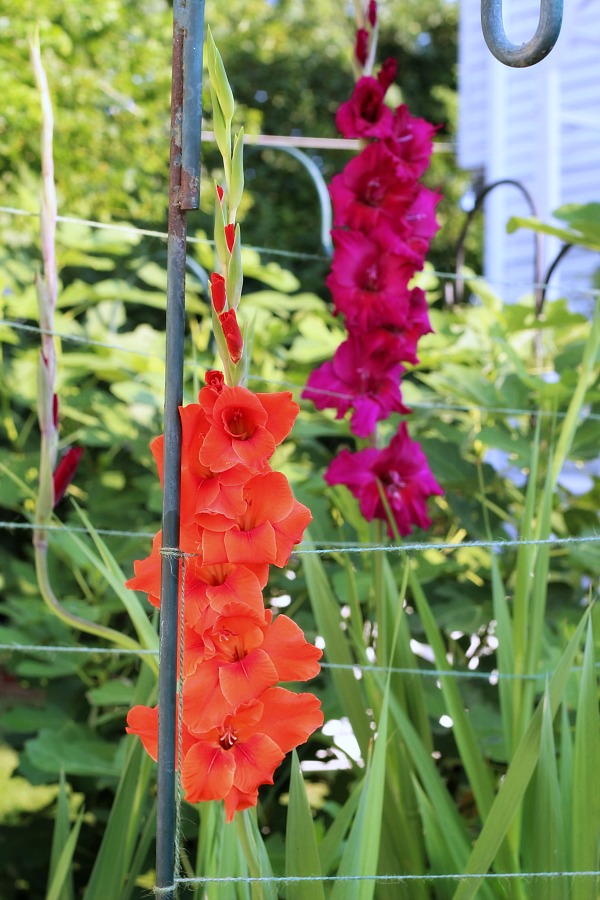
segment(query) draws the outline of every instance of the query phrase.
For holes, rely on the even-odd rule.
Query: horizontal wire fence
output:
[[[123,233],[127,233],[156,238],[167,241],[168,233],[157,229],[146,229],[131,225],[104,222],[63,215],[59,215],[56,220],[60,223],[77,224],[104,230],[112,230]],[[483,275],[426,270],[426,274],[430,274],[449,281],[458,280],[473,283],[481,282],[498,287],[522,288],[529,290],[553,287],[552,282],[519,282],[489,279]],[[320,261],[326,263],[330,263],[330,258],[323,254],[311,254],[298,251],[249,245],[245,244],[244,249],[262,254],[292,259]],[[579,285],[561,284],[560,290],[581,296],[596,297],[600,296],[600,288],[590,288]],[[0,206],[0,213],[16,216],[39,218],[39,212],[8,206]],[[192,235],[187,237],[187,243],[214,246],[214,240],[204,237],[196,237]],[[60,231],[56,238],[60,241]]]
[[[586,879],[600,877],[600,871],[542,872],[464,874],[460,873],[409,875],[396,874],[353,876],[269,877],[176,877],[173,886],[152,889],[159,896],[178,886],[259,883],[283,886],[294,883],[366,882],[388,884],[454,882],[471,879],[529,881],[543,879]],[[432,550],[447,552],[483,548],[498,552],[524,545],[550,545],[560,548],[575,544],[596,544],[600,542],[600,534],[534,540],[478,540],[458,542],[407,542],[403,544],[361,544],[354,542],[313,542],[310,547],[299,543],[293,555],[311,554],[326,555],[384,553],[409,555]],[[321,663],[324,670],[346,669],[354,671],[356,677],[361,677],[363,672],[377,672],[436,679],[447,678],[484,680],[493,686],[504,680],[538,681],[543,684],[553,672],[528,673],[428,668],[424,659],[424,667],[400,667],[356,664]],[[155,649],[25,644],[0,642],[0,653],[95,655],[140,657],[160,655]],[[540,409],[526,409],[431,402],[412,402],[412,407],[431,411],[494,415],[563,418],[566,413]],[[106,349],[164,362],[164,357],[135,348],[88,338],[82,335],[53,331],[53,335],[68,342]],[[60,222],[167,240],[167,234],[162,231],[61,216]],[[529,291],[549,285],[490,281],[482,276],[467,276],[449,272],[429,271],[432,276],[447,280],[480,281],[500,287],[519,287]],[[277,257],[328,262],[327,256],[259,247],[247,247],[257,252]],[[152,539],[155,533],[99,528],[94,533],[107,537]],[[253,376],[252,381],[302,392],[306,386],[283,380]],[[36,326],[9,319],[0,319],[0,325],[27,333],[48,333]],[[50,532],[89,534],[88,528],[58,523],[43,527]],[[29,522],[0,521],[0,531],[32,531],[37,527]],[[176,806],[177,824],[177,859],[180,853],[181,815],[182,798],[180,785]],[[598,298],[600,289],[561,286],[561,290]],[[37,213],[10,207],[0,207],[0,214],[36,217]],[[311,388],[312,392],[349,399],[349,395]],[[190,243],[213,245],[212,239],[191,237]],[[181,730],[181,714],[180,685],[178,691],[178,730]],[[585,415],[586,420],[600,421],[600,415],[589,412]],[[184,567],[186,558],[198,555],[179,552]],[[571,672],[581,672],[581,667],[573,667]]]

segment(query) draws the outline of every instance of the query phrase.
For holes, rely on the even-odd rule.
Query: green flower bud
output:
[[[244,130],[242,127],[235,140],[234,145],[231,166],[229,190],[229,207],[234,217],[234,215],[242,200],[244,185],[243,142],[244,134]]]
[[[217,186],[215,186],[215,193],[216,197],[215,210],[214,235],[215,247],[218,258],[223,267],[227,266],[229,262],[230,256],[225,237],[225,227],[224,210],[218,194]]]
[[[215,92],[221,109],[224,120],[231,125],[234,111],[234,98],[220,53],[217,48],[212,35],[210,28],[208,28],[207,41],[207,57],[208,67],[211,85]]]
[[[227,277],[227,288],[229,307],[231,309],[236,309],[241,299],[243,280],[243,273],[241,249],[241,242],[240,227],[237,223],[235,231],[235,239],[232,251],[228,256]]]

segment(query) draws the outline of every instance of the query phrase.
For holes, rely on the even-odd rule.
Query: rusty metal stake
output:
[[[176,771],[178,616],[180,557],[180,501],[181,427],[178,409],[183,399],[183,365],[185,324],[186,210],[199,207],[202,45],[203,41],[203,0],[174,0],[173,25],[170,168],[169,189],[166,327],[166,358],[164,428],[165,433],[162,532],[161,603],[159,650],[160,654],[158,697],[159,715],[157,793],[156,886],[161,897],[171,900],[175,897],[176,857]],[[185,178],[183,176],[183,156],[185,151]],[[184,151],[182,147],[184,133],[186,142]]]

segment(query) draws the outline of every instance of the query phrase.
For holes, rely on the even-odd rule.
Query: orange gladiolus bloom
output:
[[[289,433],[299,410],[298,405],[293,401],[291,392],[282,392],[270,395],[264,394],[254,394],[241,386],[231,387],[225,386],[219,395],[209,388],[201,389],[198,400],[211,424],[200,451],[200,461],[214,471],[223,471],[241,463],[255,472],[262,470],[277,446]]]

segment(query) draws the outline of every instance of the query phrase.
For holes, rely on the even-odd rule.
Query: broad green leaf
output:
[[[44,773],[58,774],[62,771],[72,775],[117,778],[122,769],[122,754],[118,745],[101,738],[85,726],[69,722],[58,731],[42,729],[36,737],[25,742],[25,749],[27,757],[34,766]]]
[[[590,240],[589,236],[585,235],[581,232],[570,230],[549,225],[534,217],[522,217],[512,216],[507,223],[507,230],[509,234],[514,232],[520,228],[526,228],[544,234],[559,238],[565,243],[579,245],[587,247],[592,250],[600,251],[600,240]]]
[[[292,756],[290,788],[288,811],[286,826],[286,877],[322,876],[318,848],[312,816],[296,750]],[[316,881],[311,883],[301,882],[287,884],[286,893],[287,900],[324,900],[323,883]]]

